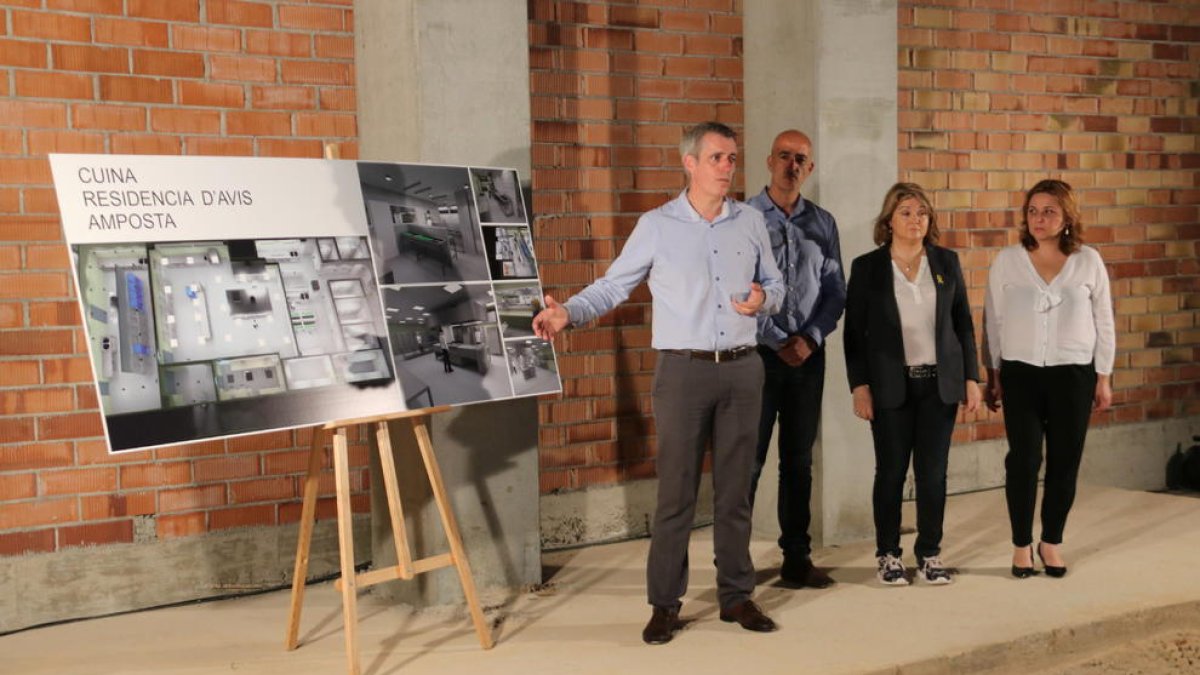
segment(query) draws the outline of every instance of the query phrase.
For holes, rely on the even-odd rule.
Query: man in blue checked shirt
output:
[[[777,417],[780,430],[778,442],[779,463],[778,514],[781,535],[778,541],[784,555],[780,576],[784,586],[824,588],[835,582],[811,562],[810,507],[812,488],[812,452],[821,411],[825,368],[825,339],[834,331],[845,306],[846,290],[837,225],[832,215],[801,195],[801,186],[815,169],[811,140],[802,132],[787,129],[775,138],[767,163],[771,178],[770,185],[748,202],[764,214],[775,259],[784,277],[787,293],[781,311],[771,316],[759,316],[758,349],[763,359],[765,375],[759,436],[751,492],[752,503]]]
[[[756,349],[757,318],[778,312],[785,292],[760,212],[727,197],[737,165],[736,134],[722,123],[706,122],[686,131],[679,147],[689,186],[675,199],[641,217],[623,249],[604,276],[561,305],[547,294],[544,309],[532,322],[537,335],[547,340],[568,326],[589,323],[619,305],[647,276],[653,297],[652,344],[659,351],[652,393],[657,431],[657,470],[659,486],[647,567],[648,598],[653,610],[642,637],[649,644],[667,643],[683,625],[678,616],[688,579],[688,546],[705,450],[711,445],[714,494],[714,543],[721,619],[760,633],[777,627],[750,598],[756,581],[749,551],[751,523],[750,486],[761,404],[763,366]]]

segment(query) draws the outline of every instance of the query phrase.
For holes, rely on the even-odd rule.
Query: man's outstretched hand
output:
[[[534,317],[532,326],[535,333],[538,337],[547,340],[551,340],[568,325],[570,319],[567,310],[550,295],[544,295],[544,309]]]

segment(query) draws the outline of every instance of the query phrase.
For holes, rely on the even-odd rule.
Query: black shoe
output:
[[[1038,541],[1037,554],[1042,561],[1046,574],[1051,577],[1056,578],[1063,578],[1067,572],[1067,566],[1053,566],[1046,563],[1045,559],[1041,552],[1041,547],[1043,542]]]
[[[917,569],[914,579],[919,579],[924,583],[931,585],[946,585],[952,583],[953,579],[949,571],[941,560],[939,556],[929,556],[927,557],[917,556]]]
[[[773,632],[778,628],[774,621],[767,617],[757,605],[752,600],[746,600],[727,608],[723,608],[720,612],[720,619],[725,622],[736,622],[744,629],[756,632]]]
[[[678,619],[678,610],[670,610],[654,607],[652,616],[643,631],[642,636],[643,641],[648,644],[665,644],[673,638],[675,632],[682,628],[684,624]]]
[[[826,588],[836,582],[827,574],[812,564],[811,559],[806,556],[785,556],[780,572],[781,585],[792,588]]]
[[[1033,556],[1032,546],[1030,544],[1030,558],[1031,562],[1030,566],[1026,567],[1017,566],[1015,564],[1011,566],[1011,573],[1015,578],[1022,579],[1028,578],[1034,576],[1036,572],[1032,564]]]

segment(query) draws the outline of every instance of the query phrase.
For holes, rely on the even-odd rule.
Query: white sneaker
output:
[[[905,568],[901,560],[897,557],[887,553],[886,555],[877,557],[877,562],[878,566],[877,577],[881,583],[886,585],[901,586],[909,584],[906,574]]]
[[[918,570],[916,577],[921,579],[925,583],[932,585],[944,585],[952,583],[953,580],[951,575],[937,555],[924,558],[918,557]]]

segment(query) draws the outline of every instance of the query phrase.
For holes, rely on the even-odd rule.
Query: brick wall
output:
[[[646,0],[639,3],[532,0],[529,4],[533,138],[532,179],[535,243],[545,285],[550,293],[563,300],[604,272],[641,214],[673,198],[685,184],[677,148],[683,128],[713,118],[740,130],[742,122],[741,16],[738,0]],[[654,429],[648,394],[656,355],[650,348],[650,295],[643,284],[628,301],[594,326],[569,332],[557,342],[564,397],[544,399],[540,405],[541,490],[545,493],[654,476]]]
[[[1097,247],[1107,264],[1113,284],[1118,345],[1114,409],[1095,416],[1094,424],[1128,423],[1200,414],[1200,116],[1200,4],[1183,2],[1052,0],[901,0],[899,13],[899,143],[901,175],[934,191],[935,206],[950,226],[945,240],[963,256],[978,328],[989,262],[1000,246],[1015,242],[1023,191],[1043,177],[1063,178],[1076,188],[1082,205],[1086,242]],[[973,425],[959,425],[957,441],[1003,437],[1001,417],[979,412]]]
[[[268,525],[298,521],[301,475],[306,467],[308,432],[288,431],[108,457],[67,255],[61,235],[46,153],[56,152],[187,154],[321,157],[324,143],[338,143],[344,158],[357,156],[352,0],[246,2],[220,0],[9,0],[0,4],[0,555],[53,551],[72,546],[154,540],[247,525]],[[365,445],[358,438],[352,448],[355,510],[368,511]],[[331,497],[318,507],[323,518],[333,514]],[[323,494],[332,495],[332,475],[323,482]]]

